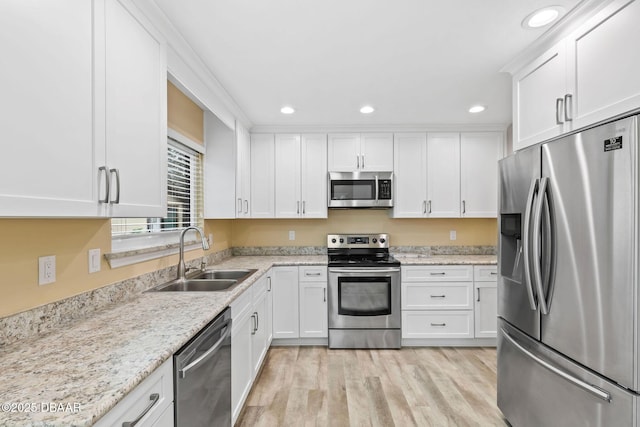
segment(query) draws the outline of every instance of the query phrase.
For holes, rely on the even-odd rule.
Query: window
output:
[[[159,246],[169,243],[177,243],[176,235],[184,228],[190,226],[203,227],[202,170],[202,154],[182,144],[174,139],[168,138],[167,165],[167,218],[113,218],[111,223],[112,241],[112,251],[117,252]]]

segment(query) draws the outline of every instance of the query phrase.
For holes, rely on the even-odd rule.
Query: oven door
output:
[[[328,321],[330,329],[370,329],[401,328],[400,281],[400,268],[329,268],[328,307],[329,316]]]

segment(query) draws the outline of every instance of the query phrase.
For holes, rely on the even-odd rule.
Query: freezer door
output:
[[[566,427],[584,427],[637,426],[634,409],[638,402],[638,396],[613,384],[581,367],[521,333],[500,319],[498,329],[498,360],[497,371],[498,405],[505,417],[511,425],[519,427],[559,426]]]
[[[541,224],[542,234],[552,241],[550,255],[541,244],[541,260],[544,265],[549,258],[553,266],[550,278],[535,281],[544,288],[545,300],[541,302],[541,339],[545,344],[581,364],[633,390],[639,390],[634,375],[634,362],[637,358],[634,341],[636,311],[634,278],[636,225],[634,220],[635,200],[636,116],[608,124],[543,145],[542,180],[548,178],[546,193],[550,215],[550,228]],[[537,213],[545,217],[546,207]]]
[[[500,185],[499,190],[499,210],[498,287],[498,315],[532,336],[539,338],[539,313],[531,281],[527,276],[525,266],[529,254],[526,247],[531,241],[531,233],[527,234],[527,225],[532,219],[530,215],[536,200],[534,189],[540,178],[541,166],[540,146],[529,149],[520,151],[504,159],[499,162]]]

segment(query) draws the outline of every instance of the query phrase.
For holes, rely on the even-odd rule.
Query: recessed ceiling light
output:
[[[361,113],[364,114],[369,114],[375,111],[375,109],[371,106],[363,106],[360,110]]]
[[[468,111],[471,113],[478,113],[483,112],[486,108],[485,106],[481,105],[475,105],[468,109]]]
[[[289,106],[286,106],[282,107],[281,110],[280,110],[282,114],[292,114],[295,112],[294,108],[293,108]]]
[[[560,6],[549,6],[535,11],[527,16],[522,22],[522,27],[532,29],[543,27],[548,25],[555,21],[559,18],[561,14],[564,10],[564,8]]]

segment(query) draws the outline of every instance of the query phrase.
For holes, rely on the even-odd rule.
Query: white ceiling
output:
[[[542,6],[561,5],[567,10],[578,4],[577,0],[337,0],[154,0],[204,62],[254,125],[314,125],[318,126],[349,125],[511,124],[511,77],[498,71],[546,30],[523,30],[521,23],[525,16]],[[484,113],[472,115],[466,111],[477,102],[488,107]],[[359,108],[366,104],[373,105],[377,110],[371,115],[359,114]],[[296,114],[285,116],[278,111],[284,104],[296,108]]]

